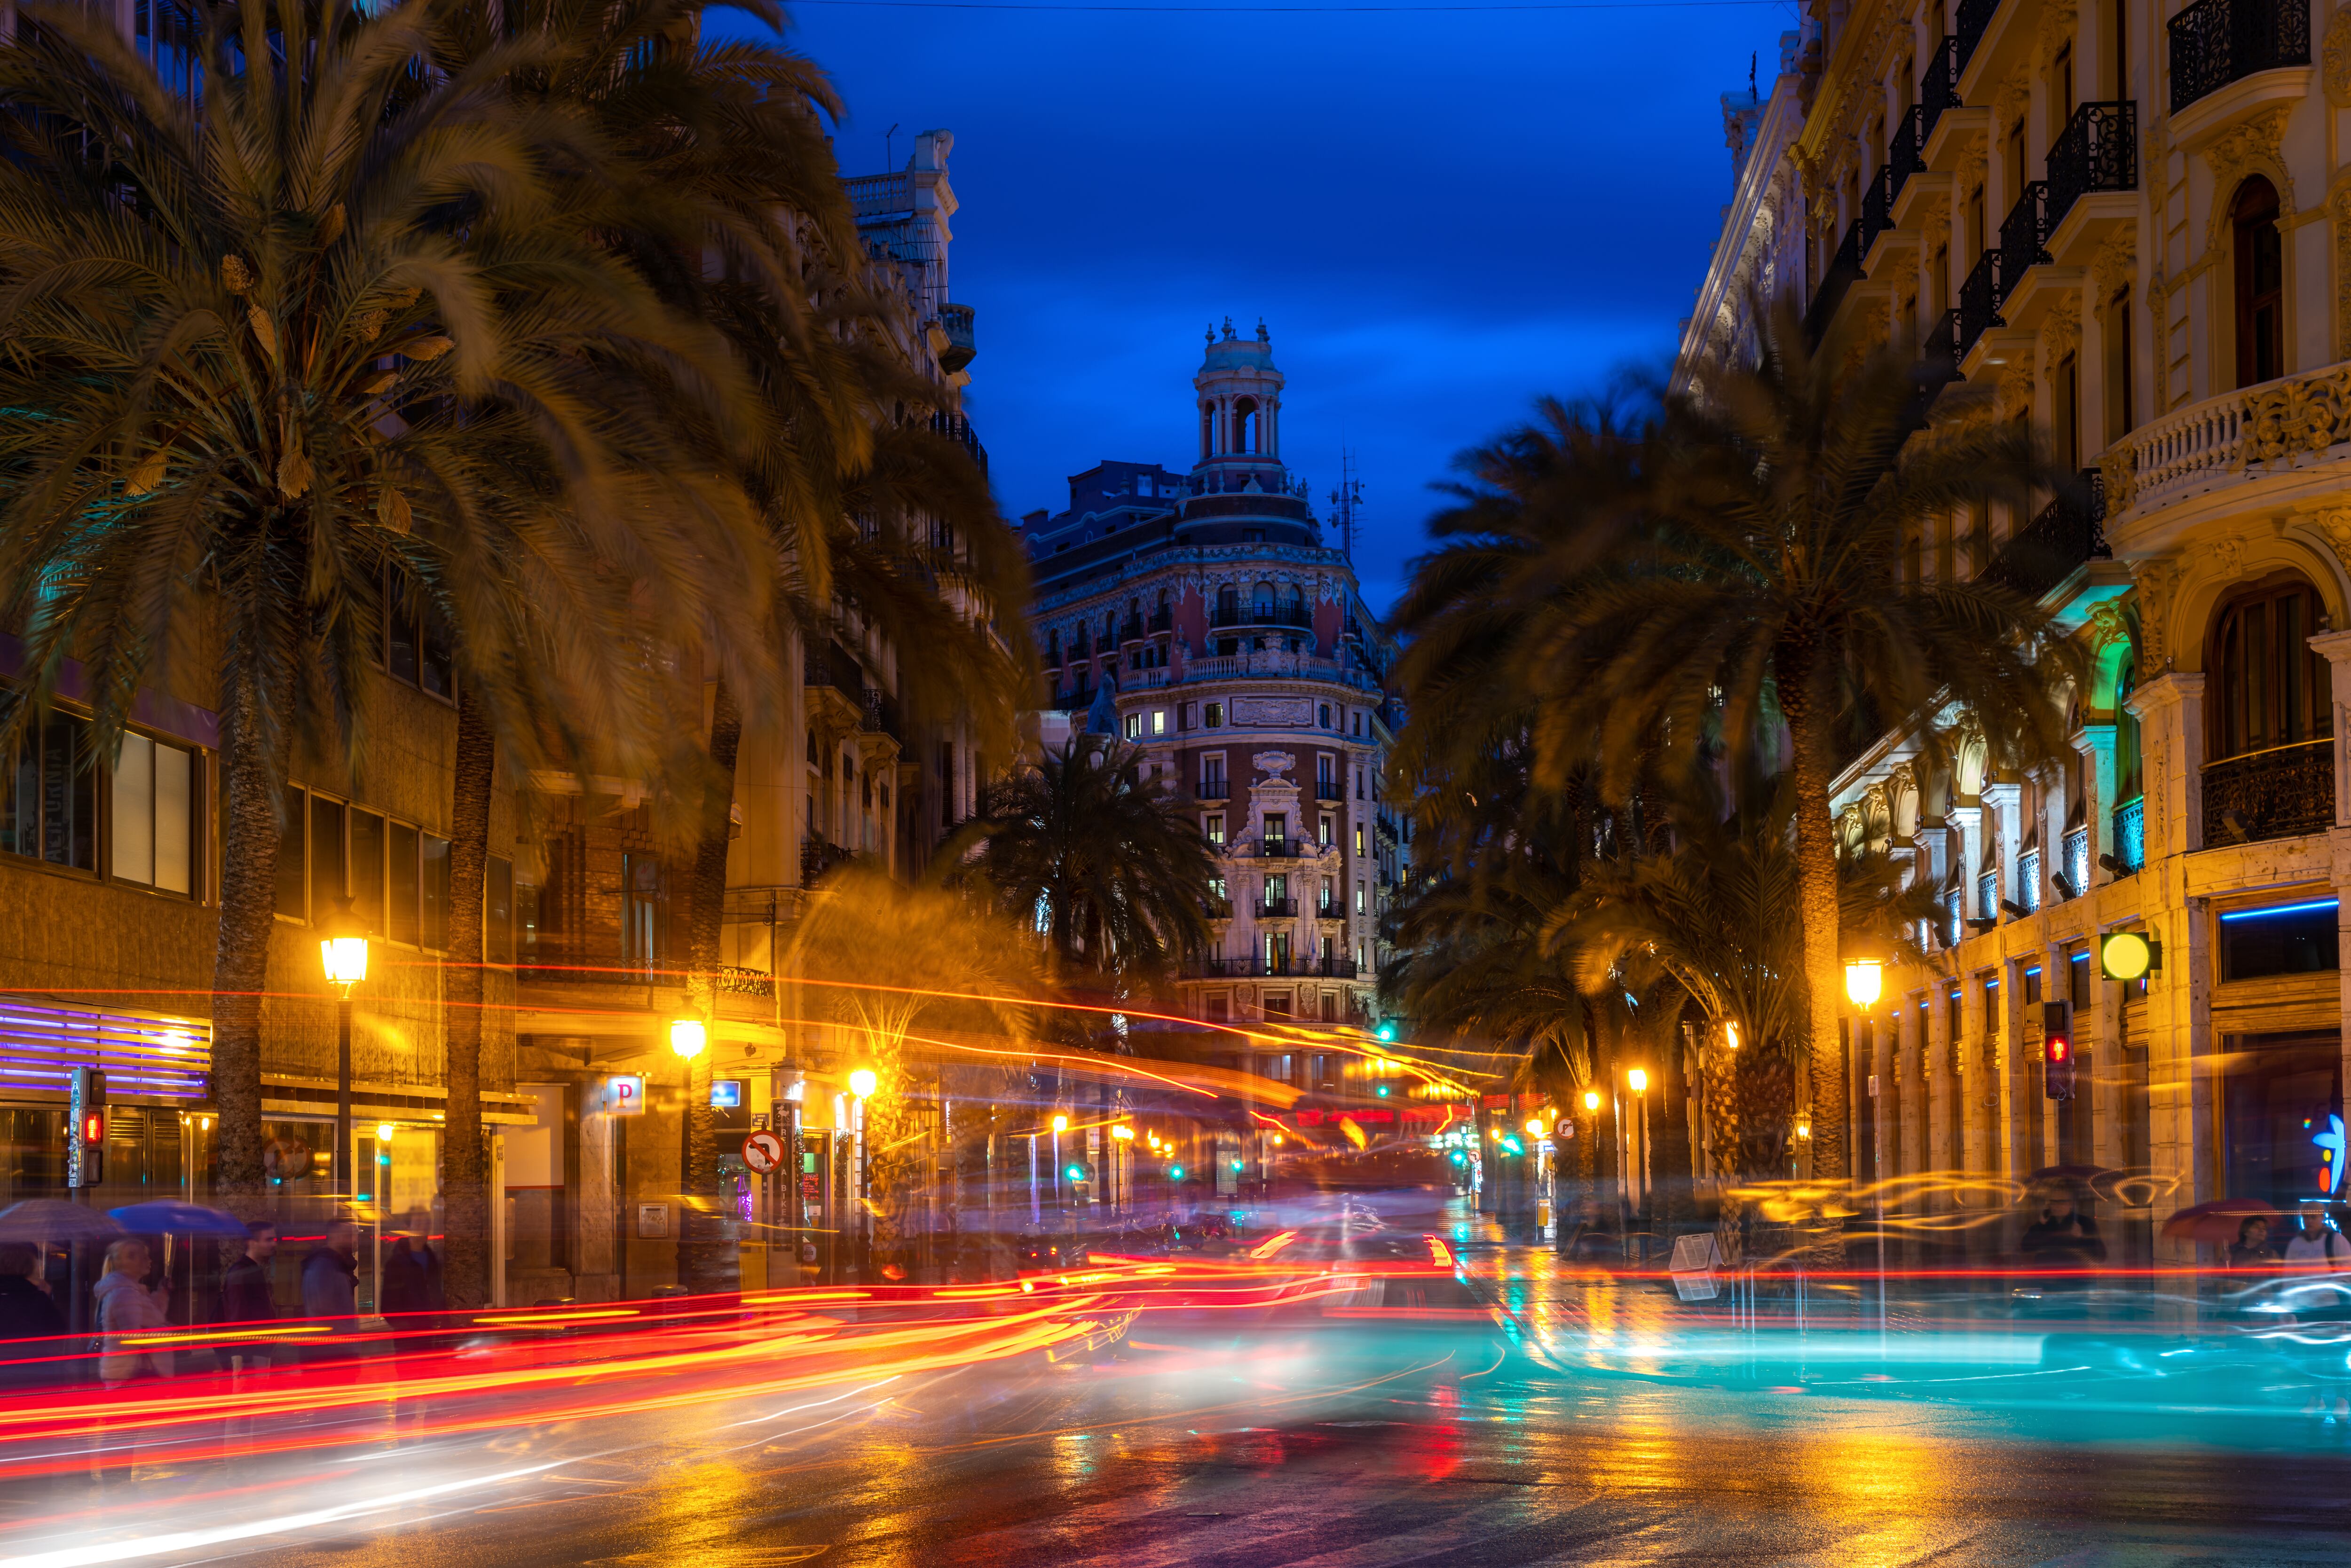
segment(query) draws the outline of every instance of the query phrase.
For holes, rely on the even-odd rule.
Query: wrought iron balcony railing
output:
[[[2113,831],[2112,869],[2116,876],[2134,874],[2145,866],[2144,798],[2140,796],[2133,798],[2116,809],[2112,817]]]
[[[1298,912],[1298,904],[1296,898],[1280,898],[1277,899],[1261,899],[1256,907],[1256,915],[1260,920],[1295,917]]]
[[[1291,607],[1259,606],[1252,608],[1231,607],[1220,608],[1214,612],[1211,622],[1214,629],[1262,626],[1311,629],[1311,613],[1302,606]]]
[[[1206,800],[1223,800],[1230,798],[1230,787],[1228,779],[1224,777],[1203,778],[1197,784],[1194,792],[1196,799]]]
[[[2011,536],[1982,575],[1986,580],[2003,584],[2022,596],[2036,600],[2056,588],[2088,560],[2112,559],[2103,528],[2105,513],[2103,475],[2098,469],[2082,469],[2078,487],[2056,496],[2021,530]]]
[[[2307,66],[2311,61],[2309,0],[2196,0],[2168,23],[2171,112],[2175,114],[2220,89],[2253,73],[2280,68]]]
[[[1959,344],[1960,312],[1955,308],[1941,312],[1924,342],[1922,360],[1944,379],[1955,379],[1959,376],[1961,355]]]
[[[1946,35],[1927,60],[1919,84],[1920,109],[1924,111],[1918,143],[1921,152],[1942,112],[1962,106],[1959,88],[1961,62],[1959,38],[1954,35]]]
[[[2078,897],[2089,889],[2090,882],[2090,853],[2088,827],[2085,825],[2066,832],[2062,843],[2062,874],[2065,881],[2060,888],[2061,894],[2067,899]]]
[[[971,306],[948,303],[940,305],[938,320],[948,346],[940,357],[941,369],[950,374],[961,370],[976,357],[975,310]]]
[[[1955,358],[1963,358],[1986,330],[2005,325],[1999,311],[2004,300],[2002,252],[1986,249],[1962,284],[1956,318]]]
[[[2046,181],[2029,182],[2001,227],[2001,280],[2003,298],[2012,294],[2028,267],[2051,261],[2045,246],[2052,227],[2047,216],[2049,184]]]
[[[1345,799],[1344,786],[1336,779],[1318,779],[1314,788],[1315,799],[1319,801],[1340,801]]]
[[[1120,641],[1122,644],[1142,641],[1144,635],[1144,625],[1142,616],[1128,617],[1121,623]]]
[[[1913,106],[1903,115],[1889,141],[1885,177],[1889,183],[1888,205],[1897,197],[1911,173],[1924,172],[1926,167],[1923,155],[1929,120],[1924,102]]]
[[[2335,786],[2332,737],[2321,737],[2205,764],[2202,770],[2202,821],[2205,848],[2326,832],[2334,823]]]
[[[2061,224],[2080,196],[2090,192],[2130,192],[2137,187],[2136,104],[2132,100],[2080,104],[2049,154],[2044,236]]]
[[[1818,342],[1849,287],[1865,277],[1862,260],[1866,249],[1864,238],[1864,218],[1857,216],[1850,225],[1820,282],[1804,318],[1803,327],[1811,340]]]
[[[1154,633],[1164,633],[1172,630],[1172,607],[1162,607],[1154,612],[1147,622],[1147,632]]]
[[[2037,912],[2041,903],[2041,851],[2036,848],[2026,851],[2019,859],[2017,879],[2017,904],[2028,914]]]
[[[1955,83],[1959,72],[1963,71],[2000,8],[2001,0],[1960,0],[1954,19],[1957,65],[1953,74]]]

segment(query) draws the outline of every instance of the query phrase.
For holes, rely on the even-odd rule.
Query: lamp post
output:
[[[870,1198],[870,1147],[866,1134],[866,1103],[879,1089],[878,1073],[871,1068],[858,1068],[850,1074],[849,1083],[856,1103],[856,1143],[858,1156],[858,1218],[856,1268],[861,1283],[871,1277],[870,1244],[872,1208]]]
[[[339,988],[338,1014],[338,1104],[333,1177],[340,1195],[348,1200],[355,1190],[352,1178],[353,1131],[351,1045],[354,987],[366,978],[369,955],[369,932],[351,912],[350,896],[340,898],[338,912],[327,921],[321,944],[322,967],[328,982]]]
[[[1626,1076],[1627,1086],[1635,1098],[1636,1114],[1635,1125],[1638,1152],[1636,1173],[1639,1187],[1639,1207],[1645,1218],[1651,1185],[1649,1125],[1646,1092],[1648,1086],[1648,1076],[1645,1069],[1635,1067],[1628,1070]]]
[[[1846,992],[1857,1013],[1851,1033],[1852,1049],[1857,1064],[1865,1048],[1864,1025],[1872,1026],[1868,1012],[1882,995],[1882,963],[1875,957],[1858,957],[1846,963]],[[1887,1282],[1885,1228],[1882,1141],[1885,1135],[1874,1104],[1870,1107],[1873,1134],[1871,1184],[1876,1198],[1876,1232],[1880,1289],[1878,1314],[1882,1353],[1887,1322]],[[1874,1036],[1868,1042],[1874,1067]]]

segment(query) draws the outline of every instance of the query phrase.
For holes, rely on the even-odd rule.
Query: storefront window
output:
[[[2336,1175],[2327,1163],[2326,1147],[2316,1141],[2342,1113],[2339,1033],[2326,1032],[2231,1036],[2215,1066],[2223,1094],[2224,1122],[2221,1148],[2227,1169],[2225,1197],[2259,1199],[2286,1209],[2303,1197],[2325,1195]]]
[[[2330,897],[2260,909],[2229,911],[2219,915],[2220,977],[2223,980],[2242,980],[2279,975],[2331,971],[2339,967],[2338,901]]]

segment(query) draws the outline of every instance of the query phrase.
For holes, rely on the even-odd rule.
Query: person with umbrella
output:
[[[0,1342],[21,1342],[0,1345],[0,1389],[31,1387],[58,1375],[56,1364],[44,1364],[45,1358],[58,1355],[63,1347],[57,1343],[20,1343],[61,1340],[68,1328],[44,1284],[31,1277],[40,1260],[40,1249],[26,1241],[0,1241]]]

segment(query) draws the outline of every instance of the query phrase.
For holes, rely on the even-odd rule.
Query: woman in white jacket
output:
[[[152,1262],[147,1246],[133,1237],[114,1241],[107,1251],[104,1272],[95,1290],[99,1327],[103,1342],[99,1371],[102,1384],[110,1388],[141,1377],[172,1375],[172,1354],[167,1349],[126,1349],[125,1337],[166,1328],[165,1292],[162,1288],[151,1291],[141,1283]]]

